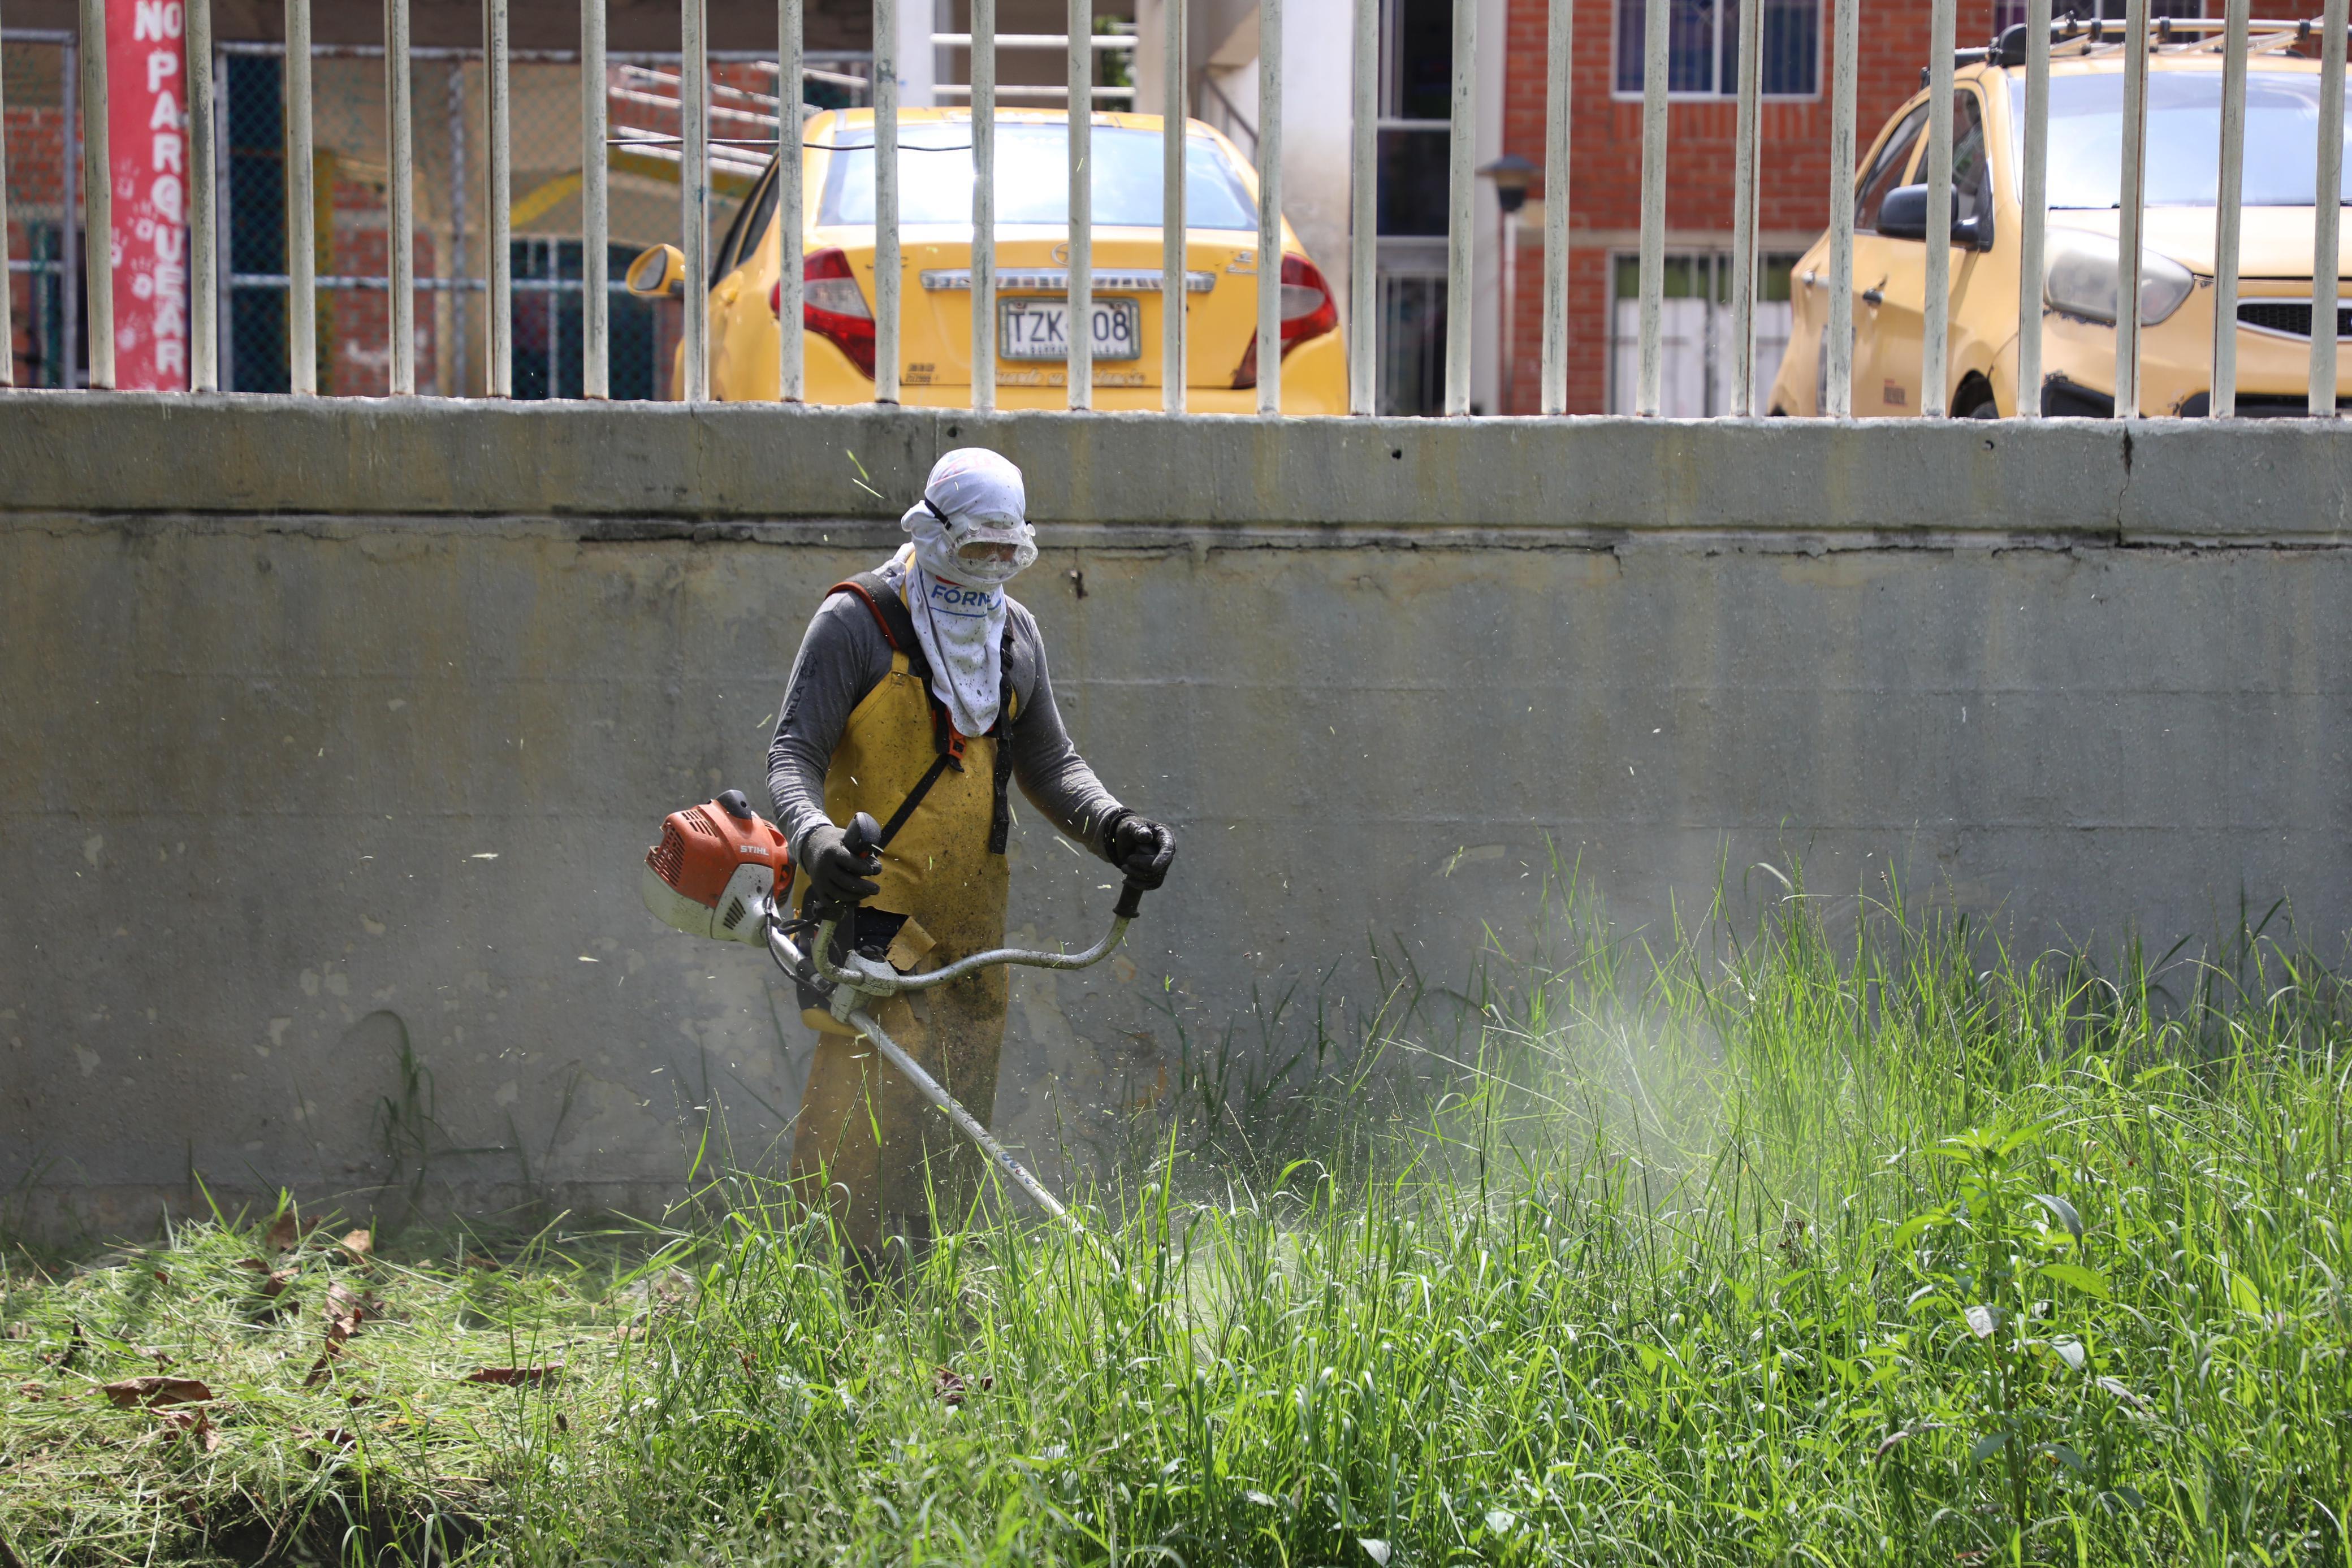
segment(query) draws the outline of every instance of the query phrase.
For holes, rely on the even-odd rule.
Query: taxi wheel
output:
[[[1971,376],[1960,388],[1955,401],[1954,418],[1996,420],[2001,417],[1991,387],[1979,377]]]

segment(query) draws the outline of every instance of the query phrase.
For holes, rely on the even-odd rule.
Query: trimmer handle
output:
[[[1149,891],[1143,883],[1130,878],[1125,881],[1114,910],[1115,918],[1131,921],[1139,915],[1141,899],[1145,892]]]
[[[878,868],[878,853],[882,838],[881,829],[870,815],[860,811],[845,831],[844,846],[868,863],[866,868],[868,874]],[[832,918],[847,923],[856,905],[850,904],[836,904],[818,898],[812,890],[802,909],[803,917],[816,924]]]

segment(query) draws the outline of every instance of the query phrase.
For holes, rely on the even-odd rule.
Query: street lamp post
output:
[[[1538,166],[1517,153],[1507,153],[1475,172],[1494,184],[1500,209],[1502,263],[1501,340],[1502,389],[1499,412],[1507,415],[1514,412],[1516,383],[1516,287],[1518,216],[1535,176],[1541,172]],[[1449,300],[1449,330],[1453,329],[1453,319],[1458,304]]]

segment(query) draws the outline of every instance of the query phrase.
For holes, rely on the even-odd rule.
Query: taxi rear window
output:
[[[968,121],[937,121],[901,126],[899,137],[899,214],[901,225],[969,225],[974,170]],[[996,219],[1000,225],[1068,225],[1067,133],[1063,123],[1000,124],[995,129]],[[1162,140],[1160,131],[1097,125],[1092,130],[1090,149],[1092,223],[1099,226],[1159,227],[1162,221]],[[1256,204],[1217,144],[1203,135],[1186,138],[1186,223],[1190,229],[1255,230]],[[868,225],[874,222],[874,157],[872,131],[862,128],[836,136],[816,220],[825,225]]]

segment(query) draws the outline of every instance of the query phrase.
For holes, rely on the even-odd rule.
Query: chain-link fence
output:
[[[390,389],[389,232],[384,63],[380,47],[320,46],[312,49],[317,385],[323,395],[383,395]],[[74,38],[10,31],[4,45],[8,269],[16,384],[55,387],[86,383]],[[418,47],[412,50],[416,368],[418,391],[434,395],[480,395],[485,386],[487,103],[480,50]],[[518,50],[511,57],[510,256],[515,397],[581,396],[583,371],[581,89],[576,54]],[[289,388],[283,46],[234,41],[215,48],[221,385],[236,391],[283,392]],[[681,326],[678,302],[629,296],[618,279],[644,246],[680,237],[678,61],[675,54],[608,56],[610,390],[614,398],[665,396]],[[710,65],[714,237],[767,162],[776,126],[778,68],[774,60],[720,57]],[[810,52],[802,99],[810,107],[836,107],[869,101],[870,55]]]

